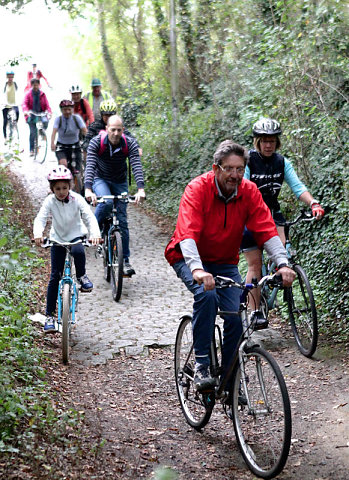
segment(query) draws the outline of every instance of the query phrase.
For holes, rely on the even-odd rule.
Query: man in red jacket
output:
[[[194,294],[193,317],[193,336],[196,361],[194,377],[194,385],[200,391],[214,386],[209,370],[209,352],[217,310],[239,311],[240,291],[233,288],[216,290],[213,276],[220,275],[241,281],[237,266],[239,259],[239,249],[245,225],[253,234],[258,245],[264,247],[269,256],[278,266],[285,286],[291,286],[296,274],[288,267],[287,256],[268,208],[255,184],[243,178],[248,155],[244,147],[227,140],[220,144],[214,155],[213,170],[194,179],[187,186],[181,199],[176,229],[165,251],[165,257],[188,288]],[[228,366],[237,346],[242,329],[238,315],[229,315],[224,320],[224,333],[222,359],[223,369]],[[258,312],[254,312],[259,329],[267,326],[267,320]]]
[[[32,89],[26,94],[22,105],[22,109],[25,117],[25,119],[29,126],[30,132],[29,140],[30,148],[30,156],[34,156],[34,146],[36,135],[36,123],[38,116],[34,114],[44,112],[48,114],[40,118],[42,119],[44,129],[46,130],[48,125],[49,116],[52,112],[45,93],[40,90],[40,80],[33,78],[31,82]]]

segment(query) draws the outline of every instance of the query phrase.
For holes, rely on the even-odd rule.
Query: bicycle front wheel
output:
[[[103,238],[102,253],[103,263],[104,273],[104,277],[107,282],[110,282],[111,274],[111,268],[109,263],[108,252],[108,235],[104,233]]]
[[[42,164],[45,161],[47,153],[47,136],[45,131],[43,130],[37,130],[37,136],[34,143],[34,160],[37,162]]]
[[[112,290],[112,294],[113,298],[116,302],[120,300],[122,290],[123,276],[123,254],[122,241],[120,232],[115,231],[112,236],[110,240],[111,255],[112,259],[111,272]]]
[[[316,307],[311,286],[306,274],[300,265],[295,265],[293,268],[297,275],[291,287],[286,289],[286,295],[291,326],[298,348],[303,355],[310,358],[314,353],[317,347],[318,337],[318,327]]]
[[[281,472],[287,460],[290,446],[292,429],[291,420],[291,409],[286,385],[280,369],[272,356],[260,347],[254,346],[246,349],[243,358],[243,366],[237,365],[234,376],[233,397],[233,423],[238,444],[243,457],[250,470],[257,476],[267,479],[273,478]],[[246,382],[242,382],[241,368],[244,369]],[[242,392],[246,397],[247,402],[241,402]]]
[[[69,283],[65,283],[63,287],[62,300],[63,305],[62,308],[62,355],[63,363],[66,364],[69,362],[69,341],[70,337],[71,317],[71,286]]]
[[[192,320],[191,316],[184,316],[179,326],[176,337],[174,362],[175,370],[175,378],[177,391],[182,411],[188,424],[197,430],[199,430],[207,424],[211,416],[214,403],[214,393],[200,393],[195,390],[193,381],[194,377],[195,357],[193,345]]]

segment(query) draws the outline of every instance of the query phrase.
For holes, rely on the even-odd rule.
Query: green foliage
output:
[[[9,456],[16,455],[43,455],[45,448],[43,438],[52,442],[65,442],[67,428],[77,424],[78,418],[73,412],[59,408],[52,401],[53,395],[45,381],[45,372],[41,364],[44,358],[43,351],[37,347],[35,341],[36,333],[27,316],[30,306],[34,299],[33,294],[36,287],[32,271],[41,261],[28,245],[28,241],[18,227],[12,224],[13,218],[11,195],[13,191],[0,170],[0,204],[3,208],[0,220],[0,368],[0,452]]]

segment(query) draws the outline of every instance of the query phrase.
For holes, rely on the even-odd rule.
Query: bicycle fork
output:
[[[266,415],[271,413],[271,408],[270,408],[267,394],[264,383],[263,370],[260,357],[255,354],[253,360],[249,357],[245,351],[247,340],[242,342],[239,348],[240,383],[240,387],[245,395],[247,403],[248,414],[256,417],[262,415]],[[247,372],[246,374],[246,366],[248,362],[253,362],[253,366],[256,370],[256,377],[252,380],[256,382],[258,378],[258,385],[253,385],[253,390],[254,396],[252,399],[249,389],[250,378]]]

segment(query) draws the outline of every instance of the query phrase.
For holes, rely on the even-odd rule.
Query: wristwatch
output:
[[[279,269],[283,267],[288,267],[289,266],[288,263],[284,263],[286,262],[279,264],[277,268]]]

